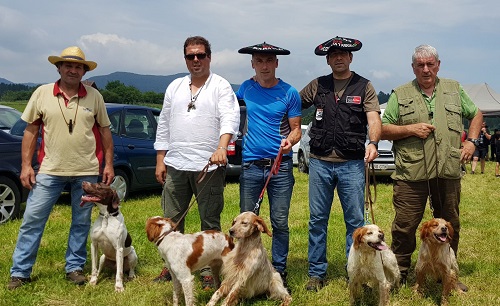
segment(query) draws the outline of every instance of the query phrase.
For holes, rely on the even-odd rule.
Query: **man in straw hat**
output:
[[[278,66],[277,55],[289,55],[290,51],[265,43],[243,48],[237,52],[252,55],[251,63],[256,75],[242,84],[236,94],[239,99],[243,99],[247,108],[248,130],[244,138],[242,171],[240,175],[240,211],[254,211],[268,176],[272,176],[267,186],[271,223],[273,232],[272,245],[272,263],[274,267],[280,274],[286,287],[286,267],[289,248],[289,231],[288,222],[290,203],[294,183],[292,155],[292,146],[301,139],[301,119],[300,98],[298,92],[295,88],[276,77],[275,73]],[[280,149],[283,155],[279,167],[279,172],[274,174],[270,173],[274,163],[280,161],[278,156]]]
[[[336,189],[343,209],[346,228],[346,257],[348,257],[352,241],[352,234],[355,229],[364,225],[364,212],[365,164],[371,162],[377,157],[378,144],[381,129],[380,110],[377,95],[370,81],[350,70],[354,50],[358,51],[362,45],[359,40],[341,37],[334,37],[316,47],[315,54],[321,56],[326,55],[326,61],[333,73],[313,80],[300,91],[303,109],[315,106],[315,114],[310,131],[309,198],[310,209],[308,258],[310,279],[305,289],[315,292],[324,286],[328,263],[326,252],[328,222],[335,190]],[[369,134],[369,145],[364,145]]]
[[[212,57],[211,46],[208,40],[200,36],[186,38],[184,45],[184,60],[190,74],[172,81],[166,90],[162,109],[159,119],[156,139],[154,147],[157,151],[156,172],[156,180],[163,185],[161,203],[165,217],[171,218],[180,225],[175,229],[184,233],[184,217],[194,194],[198,205],[201,230],[221,230],[220,217],[224,204],[225,167],[216,167],[227,164],[227,145],[236,139],[240,120],[239,104],[229,82],[220,76],[211,72],[210,65]],[[209,267],[204,267],[200,272],[203,289],[212,289],[215,284]],[[172,279],[166,266],[154,281],[167,281]],[[211,165],[206,176],[201,182],[197,181],[198,176],[210,160]]]
[[[110,123],[102,96],[96,89],[81,83],[82,77],[97,66],[96,62],[86,60],[83,51],[77,47],[70,47],[63,50],[59,56],[49,56],[48,61],[55,65],[60,76],[59,81],[41,86],[34,91],[21,118],[28,123],[22,140],[22,169],[20,177],[23,186],[30,190],[22,223],[13,255],[13,264],[8,289],[15,289],[31,280],[31,275],[46,222],[55,203],[66,185],[71,185],[71,196],[72,216],[66,254],[66,279],[81,286],[86,280],[83,270],[87,256],[86,245],[91,222],[91,213],[93,205],[90,203],[80,206],[83,191],[81,186],[83,181],[97,182],[102,163],[105,161],[102,177],[103,183],[110,184],[114,178],[113,163],[113,142],[109,127]],[[40,130],[43,140],[38,153],[41,165],[37,174],[32,167],[32,158],[36,149]]]

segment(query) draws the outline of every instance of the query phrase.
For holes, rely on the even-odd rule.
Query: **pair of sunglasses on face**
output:
[[[195,56],[198,60],[202,60],[206,58],[207,56],[207,54],[205,53],[199,53],[195,54],[187,54],[185,55],[185,59],[190,60],[194,60],[195,58]]]

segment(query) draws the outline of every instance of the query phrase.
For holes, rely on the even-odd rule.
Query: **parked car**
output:
[[[0,130],[3,130],[9,133],[14,124],[18,121],[21,116],[21,112],[11,107],[3,105],[0,105]]]
[[[298,141],[292,148],[293,154],[292,158],[294,167],[295,166],[298,166],[298,153],[301,141],[299,139],[299,143]],[[308,125],[301,125],[301,130],[303,136],[306,131],[308,126]]]
[[[156,181],[155,173],[156,165],[156,151],[153,146],[155,141],[158,118],[160,113],[159,109],[144,106],[123,104],[106,103],[107,112],[111,123],[110,127],[114,144],[114,166],[115,178],[112,185],[123,199],[127,198],[130,192],[140,190],[161,188],[160,184]],[[22,136],[27,123],[19,119],[11,130],[11,134]]]
[[[0,224],[4,223],[11,219],[18,217],[20,210],[21,203],[25,201],[27,196],[27,190],[23,188],[20,180],[21,164],[21,149],[22,137],[10,134],[0,129]]]
[[[376,177],[377,176],[389,176],[395,171],[395,167],[394,156],[392,149],[392,142],[387,140],[380,140],[378,146],[378,151],[379,155],[373,162]],[[308,127],[305,133],[303,133],[298,153],[298,167],[299,171],[304,173],[308,173],[309,169],[309,156],[310,152],[309,141],[310,140],[309,133],[311,123],[309,123]],[[367,139],[367,143],[370,141]]]

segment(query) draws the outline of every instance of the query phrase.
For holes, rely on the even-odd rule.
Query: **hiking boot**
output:
[[[72,282],[77,285],[84,285],[86,282],[86,278],[82,270],[77,270],[67,273],[66,274],[66,279]]]
[[[324,280],[316,277],[310,277],[310,278],[306,286],[306,290],[311,291],[319,291],[325,285]]]
[[[288,288],[287,279],[287,272],[278,272],[282,280],[283,284],[285,288],[288,292],[290,295],[291,293],[291,291],[289,287]]]
[[[468,291],[468,287],[460,281],[457,281],[457,286],[461,291],[466,292]]]
[[[11,277],[9,282],[7,286],[8,289],[11,290],[18,289],[16,288],[20,287],[25,284],[31,282],[31,280],[30,278],[26,278],[18,277],[12,276],[14,277]]]
[[[202,289],[206,291],[207,290],[217,289],[215,287],[215,283],[213,277],[210,275],[204,275],[206,276],[201,276]]]
[[[164,267],[161,272],[159,276],[158,276],[152,281],[155,282],[167,282],[172,280],[172,278],[170,273],[168,269],[169,268]]]

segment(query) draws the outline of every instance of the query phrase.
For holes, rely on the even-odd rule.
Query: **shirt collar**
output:
[[[53,94],[54,96],[63,95],[63,93],[59,87],[60,79],[54,83]],[[84,97],[87,95],[87,90],[86,90],[84,85],[80,82],[79,86],[78,95],[79,98]],[[69,98],[71,97],[66,97]]]

